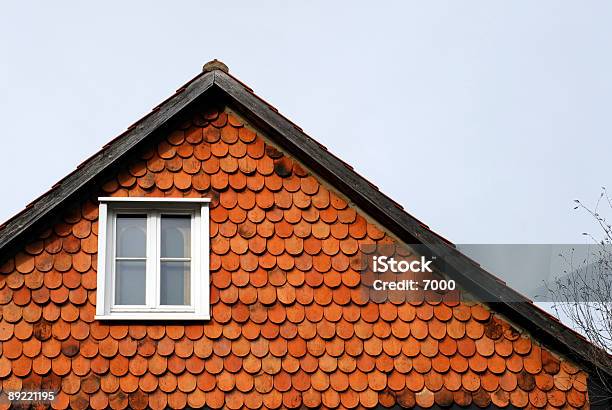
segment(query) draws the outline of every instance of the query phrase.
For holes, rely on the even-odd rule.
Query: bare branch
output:
[[[589,354],[597,368],[612,368],[612,225],[605,213],[612,214],[612,199],[604,186],[594,206],[590,208],[577,199],[575,208],[585,212],[593,218],[599,230],[599,234],[583,233],[592,241],[587,257],[580,261],[575,260],[574,250],[568,255],[561,255],[566,265],[562,276],[557,277],[552,283],[546,283],[546,287],[554,303],[553,307],[558,317],[569,320],[575,329],[584,335],[594,345]],[[603,387],[605,397],[590,397],[592,403],[608,400],[612,397],[612,382],[603,374],[597,370],[595,375],[599,384]]]

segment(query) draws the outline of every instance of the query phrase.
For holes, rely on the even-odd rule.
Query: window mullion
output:
[[[146,303],[147,307],[156,307],[155,299],[156,283],[155,277],[156,267],[155,262],[157,257],[156,242],[157,223],[154,212],[147,213],[147,229],[146,242],[147,250],[146,273]]]
[[[155,292],[155,307],[158,308],[160,307],[161,295],[161,235],[161,214],[160,210],[156,210],[155,213],[156,224],[155,237],[155,275],[154,280],[156,285]]]

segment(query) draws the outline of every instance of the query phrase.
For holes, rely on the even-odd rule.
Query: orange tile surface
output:
[[[586,373],[541,346],[483,306],[451,303],[370,303],[360,291],[358,245],[394,242],[384,231],[364,218],[340,195],[328,189],[298,163],[281,152],[228,110],[205,110],[136,155],[133,160],[91,194],[91,199],[65,212],[61,219],[0,268],[0,379],[3,391],[52,389],[59,393],[52,408],[175,408],[207,406],[211,408],[370,408],[379,404],[429,407],[448,404],[532,408],[580,408],[588,406]],[[212,321],[205,323],[103,323],[94,320],[96,297],[97,207],[96,196],[211,197],[211,287]],[[9,406],[3,396],[0,407]]]

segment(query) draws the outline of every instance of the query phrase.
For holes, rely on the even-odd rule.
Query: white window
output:
[[[99,207],[97,296],[96,319],[141,320],[157,319],[170,320],[205,320],[210,318],[209,273],[209,198],[129,198],[101,197]]]

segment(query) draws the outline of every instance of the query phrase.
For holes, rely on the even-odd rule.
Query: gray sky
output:
[[[504,2],[454,1],[378,3],[366,2],[215,2],[179,2],[129,1],[96,5],[84,2],[4,2],[0,7],[0,110],[2,151],[0,221],[14,214],[202,69],[202,64],[216,56],[228,64],[230,71],[300,126],[439,233],[458,243],[583,243],[580,233],[593,227],[589,218],[572,209],[574,197],[594,202],[602,185],[611,185],[612,119],[611,2],[521,1]]]

